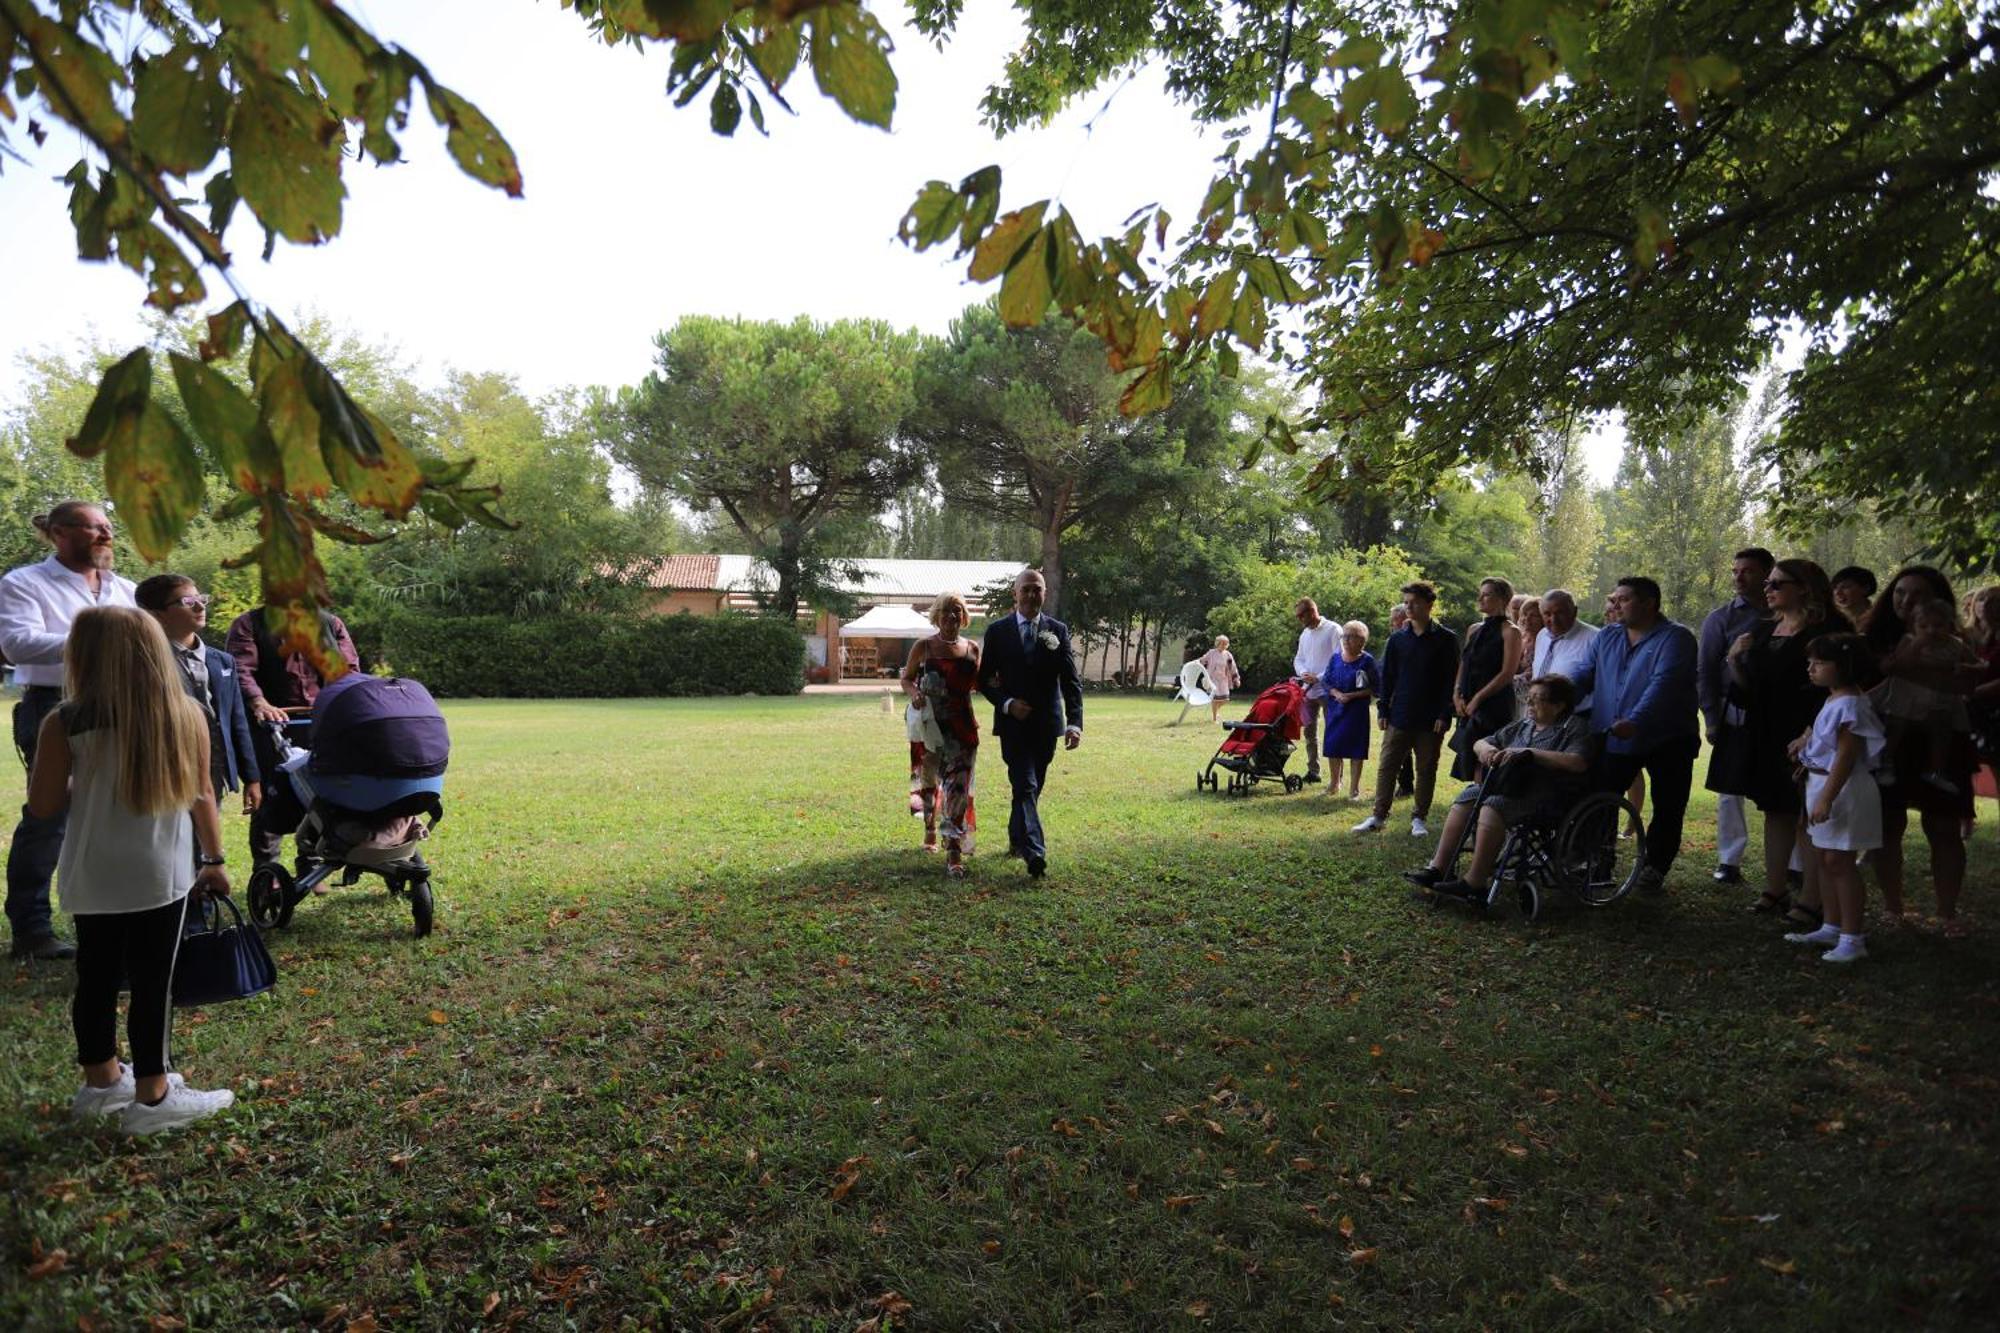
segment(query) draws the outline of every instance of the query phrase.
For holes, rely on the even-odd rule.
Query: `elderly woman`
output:
[[[1367,624],[1353,619],[1342,626],[1337,648],[1320,676],[1329,693],[1322,753],[1331,765],[1328,793],[1331,797],[1339,787],[1339,764],[1344,759],[1348,766],[1348,802],[1360,801],[1361,774],[1369,752],[1369,714],[1378,676],[1376,660],[1365,649],[1370,634]]]
[[[918,772],[913,781],[925,821],[925,851],[934,851],[941,833],[946,857],[946,875],[955,879],[964,877],[963,858],[972,853],[974,833],[973,783],[979,733],[972,703],[979,663],[979,646],[963,634],[971,615],[963,596],[947,591],[934,602],[929,616],[939,632],[914,644],[900,678],[922,735]]]
[[[1493,871],[1510,825],[1531,818],[1556,820],[1571,807],[1586,788],[1593,753],[1588,722],[1574,713],[1575,687],[1566,676],[1544,675],[1531,682],[1527,715],[1474,743],[1476,759],[1488,771],[1485,782],[1466,787],[1451,807],[1431,864],[1405,874],[1405,878],[1425,889],[1482,903],[1487,900]],[[1451,877],[1451,867],[1467,828],[1476,818],[1471,862],[1463,878]]]
[[[1520,631],[1521,641],[1520,658],[1514,678],[1514,687],[1518,712],[1525,712],[1527,694],[1535,674],[1534,661],[1538,639],[1546,624],[1540,598],[1517,594],[1509,617]]]
[[[1199,659],[1210,685],[1212,723],[1218,720],[1221,709],[1228,701],[1232,690],[1241,683],[1241,674],[1236,660],[1229,649],[1230,641],[1226,635],[1216,637],[1212,648]]]

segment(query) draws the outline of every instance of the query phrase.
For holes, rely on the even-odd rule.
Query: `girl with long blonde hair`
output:
[[[69,828],[57,870],[61,907],[75,918],[77,982],[71,1016],[85,1082],[72,1101],[72,1116],[80,1121],[118,1114],[125,1133],[144,1134],[178,1128],[231,1105],[234,1093],[191,1089],[170,1067],[171,977],[190,899],[230,891],[221,853],[221,827],[209,778],[209,732],[199,707],[187,696],[163,631],[152,616],[132,608],[105,607],[78,613],[65,646],[66,701],[42,722],[28,794],[29,813],[46,819],[68,811]],[[121,981],[130,986],[127,1028],[132,1064],[118,1060],[116,1022]],[[188,867],[196,860],[193,842],[202,852],[190,891]]]

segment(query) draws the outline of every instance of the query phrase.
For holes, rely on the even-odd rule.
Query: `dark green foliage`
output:
[[[353,631],[371,645],[370,657],[397,673],[421,681],[435,694],[446,697],[545,698],[796,694],[803,686],[804,642],[794,626],[779,620],[728,614],[704,617],[683,613],[671,616],[557,615],[527,619],[499,616],[446,617],[399,614],[381,617]]]

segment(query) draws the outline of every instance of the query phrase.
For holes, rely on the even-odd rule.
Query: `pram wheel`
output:
[[[414,878],[409,884],[408,889],[414,925],[414,934],[420,938],[428,936],[432,931],[434,920],[434,900],[428,875]]]
[[[1301,790],[1305,784],[1303,778],[1296,774],[1287,774],[1284,779],[1285,790],[1289,793],[1296,793]]]
[[[257,867],[249,878],[247,893],[252,921],[262,928],[289,926],[295,905],[291,892],[295,879],[283,866],[273,863]]]

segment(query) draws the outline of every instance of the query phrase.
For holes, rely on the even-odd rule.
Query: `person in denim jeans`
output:
[[[135,607],[133,583],[113,573],[114,528],[100,507],[78,500],[63,500],[32,522],[54,549],[47,559],[0,575],[0,649],[13,664],[23,694],[12,714],[14,745],[30,772],[44,718],[62,701],[65,647],[75,615],[88,608],[110,606]],[[55,937],[49,890],[65,838],[66,815],[36,816],[24,805],[7,853],[5,910],[12,934],[12,957],[58,962],[75,956],[72,945]]]

